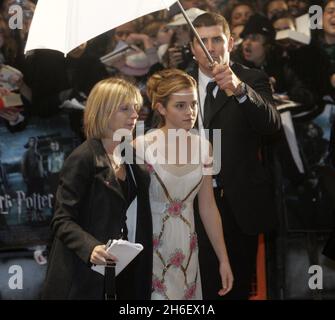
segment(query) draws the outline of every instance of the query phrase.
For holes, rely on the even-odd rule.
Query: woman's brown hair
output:
[[[171,95],[172,94],[184,89],[192,88],[197,89],[197,84],[195,79],[183,71],[176,69],[167,69],[156,73],[150,77],[147,83],[147,95],[151,103],[151,106],[155,113],[159,115],[161,119],[158,125],[160,127],[164,125],[165,121],[163,117],[158,113],[157,108],[157,104],[161,103],[165,108]]]

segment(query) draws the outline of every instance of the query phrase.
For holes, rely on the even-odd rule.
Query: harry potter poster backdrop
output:
[[[53,204],[58,181],[58,174],[62,167],[65,157],[80,143],[70,128],[67,115],[58,115],[49,119],[32,118],[23,132],[10,133],[4,124],[0,122],[0,250],[5,250],[11,248],[21,248],[42,243],[46,243],[50,235],[49,224],[53,211]]]

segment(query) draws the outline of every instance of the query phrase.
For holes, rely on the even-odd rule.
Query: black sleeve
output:
[[[247,88],[247,100],[239,104],[239,107],[242,108],[245,114],[254,130],[261,134],[272,134],[276,132],[280,129],[281,125],[281,119],[279,114],[275,107],[269,80],[265,73],[255,70],[249,71],[254,73],[251,81],[245,81]]]
[[[292,69],[287,66],[284,66],[284,74],[286,85],[288,89],[288,95],[291,101],[292,100],[298,102],[302,104],[307,107],[311,107],[315,105],[317,100],[315,95],[312,91],[307,88],[303,82],[296,74]]]
[[[74,251],[85,263],[89,263],[90,256],[95,246],[100,245],[100,242],[82,228],[78,222],[82,207],[82,204],[92,183],[94,174],[93,159],[90,159],[90,154],[84,151],[79,147],[71,154],[65,162],[60,175],[60,181],[56,196],[55,213],[51,223],[52,229],[56,237],[60,239],[69,249]]]
[[[37,50],[35,53],[27,57],[26,63],[25,78],[27,85],[32,89],[32,106],[31,110],[33,114],[44,117],[47,117],[57,113],[61,102],[59,97],[59,93],[64,90],[69,89],[66,72],[65,59],[63,55],[59,52],[48,50]]]

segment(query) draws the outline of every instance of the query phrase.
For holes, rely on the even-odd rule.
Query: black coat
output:
[[[239,62],[244,65],[254,69],[258,69],[264,71],[269,77],[273,77],[276,81],[274,85],[274,89],[275,93],[286,93],[291,100],[301,103],[306,109],[313,108],[317,101],[317,88],[311,84],[317,81],[306,76],[308,72],[300,70],[304,69],[309,69],[309,74],[311,73],[311,67],[306,68],[306,64],[302,64],[302,68],[298,66],[294,59],[303,60],[295,54],[295,58],[291,52],[292,59],[282,57],[282,52],[276,49],[269,52],[262,66],[257,67],[252,63],[244,59],[242,52],[242,46],[234,52],[233,57],[234,61]],[[319,70],[318,69],[319,74],[323,73]]]
[[[232,65],[233,72],[247,85],[248,99],[240,105],[234,96],[228,97],[222,90],[218,91],[208,122],[205,127],[209,129],[222,129],[221,140],[221,170],[218,176],[219,183],[223,185],[224,195],[224,201],[227,201],[232,209],[235,218],[242,231],[248,234],[255,234],[269,230],[275,225],[276,219],[274,199],[271,177],[262,165],[259,155],[261,149],[263,136],[274,134],[280,129],[281,123],[280,116],[273,104],[272,94],[268,78],[262,71],[247,68],[236,63]],[[195,72],[194,77],[198,78]]]
[[[33,54],[28,56],[26,60],[25,81],[32,91],[32,105],[30,109],[30,114],[45,117],[49,117],[59,112],[59,107],[63,102],[60,98],[60,93],[72,89],[72,92],[64,99],[70,99],[75,98],[81,103],[83,98],[79,97],[79,93],[81,92],[88,96],[91,90],[97,82],[108,77],[108,74],[103,64],[96,57],[84,54],[78,58],[72,58],[70,55],[65,58],[63,54],[57,51],[51,50],[36,50]]]
[[[60,183],[57,191],[55,211],[51,224],[55,238],[51,249],[48,268],[42,298],[46,299],[102,299],[104,291],[104,277],[91,269],[90,256],[95,246],[104,244],[110,239],[118,239],[126,218],[127,203],[122,193],[121,188],[108,164],[109,159],[100,140],[90,139],[79,146],[66,160],[60,176]],[[131,165],[133,170],[137,186],[137,217],[136,240],[144,246],[144,250],[120,274],[116,279],[127,278],[129,282],[116,284],[122,286],[123,298],[130,299],[150,299],[151,293],[152,261],[152,223],[148,192],[150,180],[148,174],[136,165]]]

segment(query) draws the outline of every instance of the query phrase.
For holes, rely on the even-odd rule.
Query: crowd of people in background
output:
[[[4,0],[1,6],[0,60],[2,65],[12,66],[21,72],[21,76],[13,77],[7,81],[16,82],[15,90],[21,93],[25,110],[0,111],[0,117],[5,120],[10,131],[22,130],[31,115],[50,117],[62,111],[64,107],[71,108],[71,104],[65,103],[75,98],[80,103],[85,103],[89,93],[95,83],[109,76],[122,76],[138,85],[146,99],[140,115],[143,120],[148,119],[150,127],[151,113],[145,93],[145,82],[156,71],[167,68],[178,68],[187,72],[195,65],[190,48],[189,27],[177,8],[150,14],[128,23],[95,38],[83,44],[74,50],[66,57],[61,53],[49,50],[35,50],[25,56],[23,52],[35,6],[34,2],[27,0],[22,1]],[[333,96],[335,84],[334,68],[335,60],[334,56],[335,34],[333,19],[335,8],[335,1],[323,1],[323,29],[312,30],[312,39],[309,45],[293,41],[276,41],[276,32],[282,30],[296,30],[295,18],[307,13],[311,4],[308,0],[292,1],[277,0],[265,1],[181,1],[192,20],[205,11],[221,12],[228,20],[235,42],[233,60],[249,67],[263,70],[269,75],[275,93],[282,94],[287,98],[302,104],[307,108],[322,105],[323,96]],[[9,9],[12,4],[23,5],[23,29],[10,30],[8,22],[10,18]],[[82,112],[72,108],[70,113],[71,127],[82,139]],[[116,53],[106,61],[100,58],[109,53]]]
[[[9,65],[21,71],[22,76],[7,81],[17,82],[19,92],[23,95],[24,111],[2,111],[0,115],[7,123],[10,130],[21,130],[30,115],[49,117],[61,111],[64,102],[76,98],[80,103],[84,103],[93,85],[108,76],[123,76],[137,84],[145,97],[145,85],[147,78],[156,71],[166,68],[178,68],[188,72],[192,67],[194,62],[190,48],[189,28],[185,20],[177,9],[167,10],[145,16],[121,26],[83,44],[74,50],[66,57],[61,53],[49,50],[36,50],[25,56],[23,52],[35,6],[34,2],[27,0],[22,1],[4,0],[1,6],[0,60],[2,65]],[[228,20],[235,42],[233,60],[247,66],[265,71],[271,79],[274,92],[283,94],[291,100],[301,103],[308,108],[317,105],[322,105],[322,98],[326,95],[333,96],[335,84],[334,67],[335,60],[334,56],[335,34],[333,19],[335,7],[335,1],[323,1],[323,28],[312,32],[312,41],[307,45],[292,41],[276,41],[276,31],[296,29],[295,18],[307,13],[310,5],[309,0],[291,1],[280,0],[262,1],[239,1],[181,1],[192,20],[205,11],[221,12]],[[23,29],[10,30],[8,22],[10,18],[9,7],[15,4],[23,5]],[[81,125],[82,115],[80,111],[72,110],[70,118],[73,129],[81,136]],[[151,118],[147,100],[140,113],[143,119]],[[117,53],[103,65],[100,58],[112,52]],[[123,49],[124,54],[118,53],[118,49]]]

